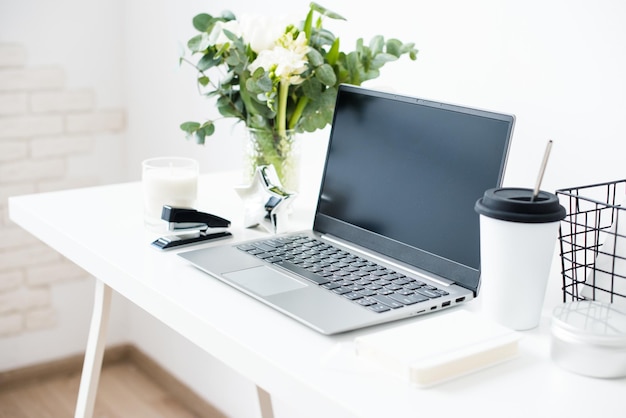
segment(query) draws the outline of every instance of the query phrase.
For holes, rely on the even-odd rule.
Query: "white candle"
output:
[[[198,176],[198,162],[192,159],[168,157],[147,160],[143,162],[143,174],[142,178],[144,199],[144,212],[146,224],[157,225],[164,222],[161,219],[162,206],[167,205],[192,208],[196,205]]]

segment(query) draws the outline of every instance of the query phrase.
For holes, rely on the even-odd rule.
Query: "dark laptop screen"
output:
[[[315,224],[315,229],[350,241],[457,282],[475,291],[478,287],[479,251],[479,222],[473,206],[485,190],[501,184],[514,121],[514,116],[483,111],[349,86],[341,86],[338,96]]]

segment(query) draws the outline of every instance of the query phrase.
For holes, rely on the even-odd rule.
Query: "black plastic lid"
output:
[[[563,219],[566,215],[566,210],[559,202],[558,197],[554,194],[544,191],[540,191],[535,199],[531,201],[533,193],[533,189],[517,188],[497,188],[485,191],[484,196],[476,202],[475,207],[476,212],[487,217],[513,222],[534,223],[545,223],[559,221]]]

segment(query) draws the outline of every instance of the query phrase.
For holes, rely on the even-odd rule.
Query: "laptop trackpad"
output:
[[[262,266],[224,274],[222,275],[245,289],[261,296],[268,296],[293,290],[300,288],[307,286],[306,285],[278,271],[265,266]]]

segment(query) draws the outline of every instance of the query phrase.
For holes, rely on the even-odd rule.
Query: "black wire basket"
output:
[[[561,222],[559,233],[562,278],[563,302],[581,300],[598,300],[612,303],[618,301],[626,304],[626,207],[621,205],[626,203],[626,179],[611,182],[558,190],[555,193],[566,210],[566,216]]]

